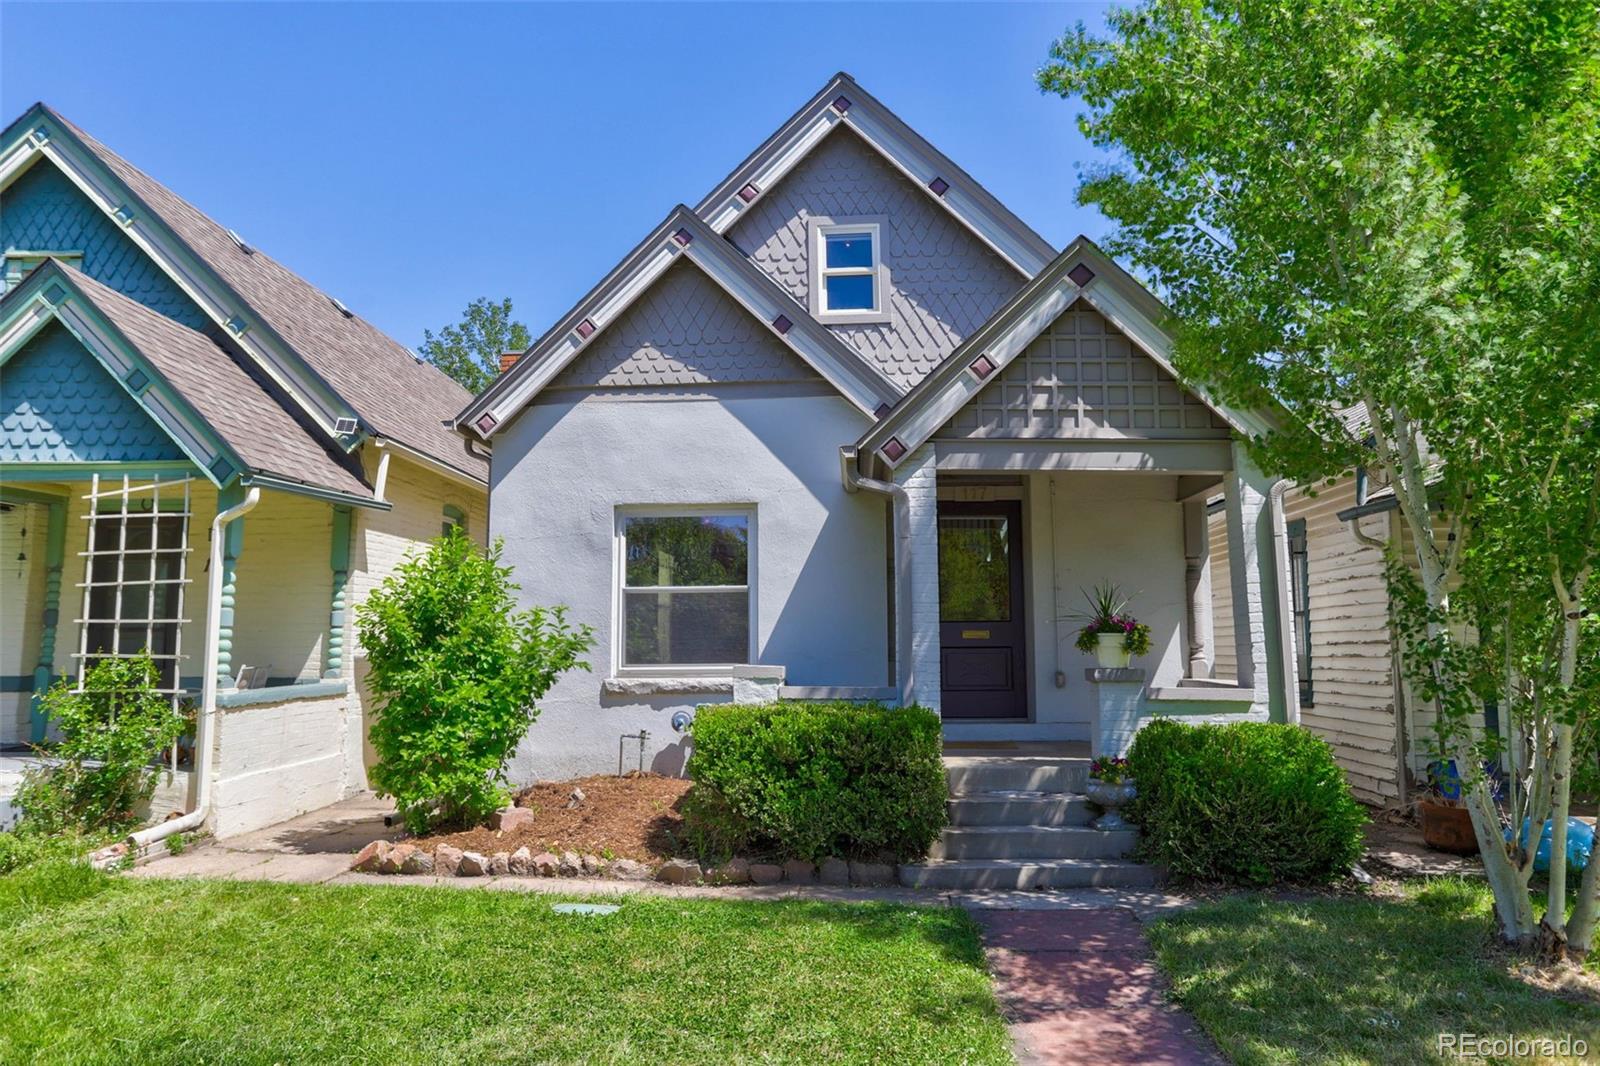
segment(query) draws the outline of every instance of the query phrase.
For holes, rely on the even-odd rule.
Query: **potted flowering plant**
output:
[[[1129,762],[1125,757],[1099,758],[1091,762],[1086,793],[1090,800],[1104,809],[1105,813],[1092,823],[1094,828],[1106,831],[1128,829],[1130,824],[1120,815],[1120,809],[1132,801],[1136,793]]]
[[[1082,628],[1076,641],[1076,647],[1081,651],[1095,654],[1101,667],[1126,668],[1132,656],[1147,654],[1150,646],[1150,629],[1148,624],[1141,623],[1128,613],[1128,604],[1116,585],[1108,582],[1095,588],[1093,593],[1084,591],[1090,607],[1086,625]]]

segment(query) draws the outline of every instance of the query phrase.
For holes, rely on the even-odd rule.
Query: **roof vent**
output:
[[[329,296],[329,300],[339,313],[346,318],[350,318],[354,317],[353,313],[342,301],[335,297]]]
[[[346,435],[355,433],[359,427],[356,418],[346,416],[337,418],[334,423],[334,433],[341,435]]]
[[[226,230],[227,235],[238,248],[247,255],[253,255],[255,250],[249,245],[244,240],[236,231],[230,228]]]

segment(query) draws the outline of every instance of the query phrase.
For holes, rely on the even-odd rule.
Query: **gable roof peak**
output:
[[[452,426],[487,441],[615,321],[675,263],[686,258],[864,413],[899,397],[901,391],[877,367],[818,322],[794,298],[686,205],[679,204],[608,274],[530,346],[522,356],[456,415]]]
[[[229,331],[262,372],[295,401],[328,439],[347,449],[358,439],[339,430],[340,419],[350,417],[369,432],[394,440],[471,479],[486,481],[486,463],[465,453],[442,419],[469,396],[465,389],[359,316],[344,314],[330,296],[259,249],[246,252],[226,228],[132,164],[50,106],[40,101],[6,126],[0,153],[0,187],[42,155],[77,184],[100,209],[112,215],[141,248],[170,274],[219,328]],[[18,130],[42,115],[54,131],[47,141],[33,136],[31,129]]]
[[[1030,279],[1057,256],[1054,247],[982,186],[978,181],[885,106],[846,71],[839,71],[698,204],[695,211],[715,232],[724,233],[836,129],[848,127],[1011,266]],[[843,86],[850,87],[842,98],[837,92]]]

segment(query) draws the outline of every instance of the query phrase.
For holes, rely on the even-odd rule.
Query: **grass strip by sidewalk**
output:
[[[1490,893],[1483,883],[1451,880],[1406,884],[1401,897],[1327,897],[1291,901],[1251,895],[1204,905],[1149,926],[1148,933],[1160,964],[1174,983],[1175,995],[1233,1060],[1245,1066],[1420,1063],[1463,1060],[1439,1054],[1440,1033],[1558,1039],[1568,1035],[1587,1042],[1589,1058],[1517,1058],[1517,1063],[1600,1061],[1600,1003],[1580,995],[1559,995],[1518,980],[1510,971],[1517,961],[1491,944]]]
[[[1008,1036],[993,999],[975,923],[961,910],[880,905],[627,898],[617,913],[599,918],[555,914],[550,896],[418,887],[298,886],[245,882],[130,880],[53,862],[0,879],[0,928],[7,929],[0,981],[0,1062],[214,1063],[740,1061],[1007,1063]]]

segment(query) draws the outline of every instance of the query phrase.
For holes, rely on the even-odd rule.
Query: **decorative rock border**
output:
[[[350,870],[386,874],[468,877],[491,876],[583,877],[633,881],[653,880],[676,885],[768,885],[780,883],[874,886],[893,885],[897,879],[897,866],[886,863],[866,863],[829,857],[819,865],[794,859],[780,866],[735,858],[717,867],[704,867],[691,859],[675,858],[653,866],[628,858],[609,860],[590,854],[540,852],[533,855],[527,847],[485,855],[440,844],[431,853],[405,841],[397,844],[381,839],[370,842],[353,858]]]

